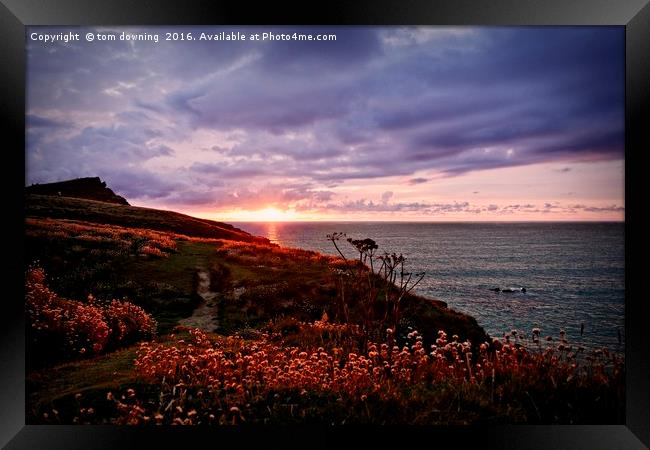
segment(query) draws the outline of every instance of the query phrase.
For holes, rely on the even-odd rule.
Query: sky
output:
[[[624,31],[622,27],[301,27],[161,27],[133,28],[29,27],[27,32],[26,185],[97,175],[133,205],[169,209],[205,218],[228,221],[287,220],[518,221],[557,220],[624,220]],[[198,40],[201,34],[212,35],[223,32],[248,36],[261,33],[336,34],[336,41],[257,40],[231,41]],[[79,32],[80,41],[45,42],[30,37]],[[159,34],[159,42],[119,40],[124,31],[128,34]],[[164,41],[166,32],[192,33],[193,41]],[[116,41],[84,40],[87,33],[116,36]]]

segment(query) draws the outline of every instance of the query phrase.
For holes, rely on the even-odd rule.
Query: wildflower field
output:
[[[55,403],[36,412],[39,423],[109,423],[135,425],[158,424],[185,425],[209,424],[230,425],[246,423],[273,424],[332,423],[451,425],[486,423],[614,423],[623,419],[623,366],[620,358],[601,350],[586,354],[565,342],[541,344],[538,349],[526,348],[513,336],[512,342],[494,341],[476,346],[440,331],[435,344],[426,346],[417,331],[412,331],[400,346],[389,328],[382,343],[370,343],[364,354],[358,346],[359,328],[352,326],[317,322],[292,324],[294,332],[287,337],[301,345],[290,345],[282,334],[288,324],[272,324],[256,338],[211,335],[196,329],[179,329],[159,342],[143,342],[136,347],[132,378],[128,382],[91,390],[72,393],[58,402],[70,408],[65,411]]]

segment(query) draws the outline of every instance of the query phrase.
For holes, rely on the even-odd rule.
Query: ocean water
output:
[[[406,266],[410,271],[427,273],[416,290],[419,294],[445,301],[451,308],[473,315],[492,337],[502,337],[505,332],[515,329],[529,334],[534,327],[541,328],[542,336],[558,337],[561,329],[565,330],[569,341],[591,347],[607,346],[610,350],[624,352],[624,223],[480,223],[288,222],[284,223],[239,223],[233,224],[251,233],[267,237],[280,245],[336,254],[336,250],[325,235],[335,232],[343,232],[354,239],[371,238],[379,244],[379,251],[402,253],[407,259]],[[524,286],[527,292],[499,293],[490,290],[497,287],[519,289]],[[343,240],[338,244],[347,255],[354,256],[354,248]]]

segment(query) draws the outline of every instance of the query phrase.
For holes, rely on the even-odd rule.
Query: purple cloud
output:
[[[292,202],[299,206],[405,210],[442,211],[457,203],[417,202],[392,202],[392,195],[376,201],[333,202],[338,198],[333,188],[354,181],[400,176],[411,186],[486,170],[556,162],[564,173],[572,169],[566,164],[623,160],[624,133],[624,32],[616,28],[454,28],[295,27],[297,33],[336,33],[336,41],[306,42],[103,42],[46,45],[27,41],[27,183],[55,181],[72,177],[101,175],[123,195],[136,199],[157,199],[189,205],[231,205],[263,201]],[[526,209],[467,204],[461,207],[473,213]],[[227,27],[248,34],[272,30],[266,27]],[[215,27],[176,28],[194,33],[221,31]]]

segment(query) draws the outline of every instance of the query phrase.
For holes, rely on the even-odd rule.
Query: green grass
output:
[[[72,423],[73,418],[79,415],[79,408],[91,406],[95,408],[99,417],[113,406],[105,399],[109,392],[117,394],[124,392],[129,388],[133,388],[140,392],[149,393],[156,392],[157,387],[148,384],[139,379],[133,365],[140,345],[136,344],[113,352],[85,360],[69,362],[40,370],[32,371],[26,375],[26,423]],[[185,331],[179,331],[172,340],[171,336],[164,336],[156,341],[166,346],[173,345],[176,339],[187,339],[190,335]],[[60,417],[53,417],[52,410],[59,411]],[[46,421],[42,413],[48,413],[50,417]]]
[[[165,258],[142,260],[134,259],[122,267],[120,273],[125,278],[137,275],[137,283],[146,286],[154,286],[161,283],[174,287],[168,296],[154,296],[151,301],[153,306],[152,311],[157,321],[160,334],[168,333],[180,320],[189,316],[201,300],[196,293],[196,281],[195,277],[199,268],[207,270],[216,264],[222,264],[222,258],[217,254],[215,244],[202,242],[186,241],[177,241],[177,252],[172,254]],[[234,271],[239,276],[244,273],[249,274],[245,268],[236,267]]]
[[[207,268],[219,260],[214,244],[186,241],[177,241],[177,252],[170,254],[167,258],[151,259],[146,260],[140,259],[133,259],[122,268],[121,272],[122,276],[137,276],[137,280],[141,283],[163,283],[172,285],[187,295],[192,294],[195,288],[193,278],[199,267]]]
[[[99,390],[121,389],[125,385],[136,382],[136,378],[133,368],[133,362],[136,357],[137,345],[91,359],[69,363],[29,373],[26,378],[27,390],[27,414],[33,416],[35,412],[54,407],[60,402],[68,397]]]

